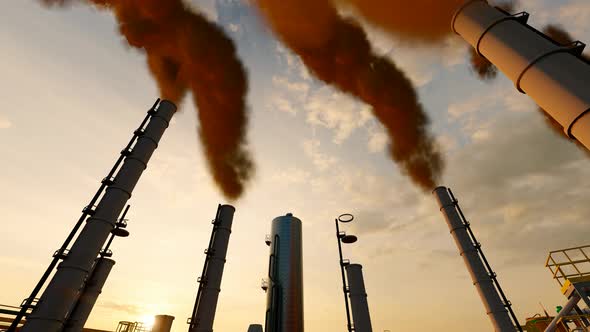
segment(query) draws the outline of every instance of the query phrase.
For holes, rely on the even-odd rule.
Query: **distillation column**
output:
[[[518,90],[527,94],[552,117],[562,125],[567,135],[580,141],[586,148],[590,149],[590,89],[590,65],[579,57],[585,45],[579,42],[566,47],[559,45],[540,32],[527,25],[528,13],[523,13],[512,16],[491,6],[484,0],[473,0],[466,3],[456,14],[452,23],[452,29],[475,48],[477,52],[495,65],[514,82]]]
[[[372,328],[367,298],[362,270],[362,265],[358,264],[350,264],[345,267],[346,268],[350,302],[353,319],[354,331],[359,332],[372,332]]]
[[[119,215],[124,207],[155,149],[176,110],[176,105],[163,99],[159,104],[134,146],[126,152],[126,157],[121,167],[112,182],[106,189],[92,216],[87,221],[68,254],[58,266],[55,274],[42,295],[38,304],[28,318],[20,332],[61,332],[68,314],[73,308],[95,261],[102,247],[110,233],[115,227]]]
[[[451,233],[478,292],[488,315],[496,332],[514,332],[516,329],[497,289],[494,283],[495,279],[488,270],[481,257],[478,248],[472,239],[468,231],[467,225],[464,221],[458,209],[456,200],[451,195],[449,191],[446,187],[438,187],[433,192],[437,199],[441,211],[445,218]]]
[[[229,241],[235,208],[230,205],[219,205],[208,249],[205,252],[207,256],[205,263],[198,290],[192,317],[189,321],[189,332],[212,332],[221,283]]]

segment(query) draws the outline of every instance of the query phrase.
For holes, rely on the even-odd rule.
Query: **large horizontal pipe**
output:
[[[586,148],[590,149],[590,88],[590,65],[579,56],[585,45],[579,42],[567,47],[558,44],[540,32],[526,24],[527,13],[511,16],[500,10],[491,6],[484,0],[473,0],[466,3],[456,14],[452,23],[452,29],[474,47],[480,55],[484,56],[513,81],[519,91],[527,94],[552,117],[562,125],[566,134],[582,143]]]

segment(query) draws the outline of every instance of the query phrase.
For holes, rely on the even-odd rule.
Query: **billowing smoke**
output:
[[[451,33],[451,23],[453,15],[460,6],[465,3],[465,0],[332,0],[337,4],[343,6],[350,6],[367,20],[380,27],[390,33],[407,41],[413,41],[434,42],[441,41]]]
[[[112,11],[118,21],[120,31],[130,46],[146,51],[148,67],[158,84],[162,97],[179,103],[187,92],[191,91],[198,110],[198,116],[200,121],[199,134],[213,178],[225,196],[231,199],[236,199],[241,195],[254,170],[252,159],[246,148],[247,107],[245,99],[247,91],[247,75],[236,53],[236,49],[231,39],[221,29],[201,15],[188,10],[181,0],[79,0],[93,4],[98,8]],[[63,0],[40,0],[47,5],[66,5],[75,1]]]
[[[374,53],[363,29],[353,21],[341,18],[330,0],[257,0],[257,4],[273,29],[286,45],[299,55],[306,66],[319,79],[370,104],[376,116],[386,129],[390,138],[389,152],[392,158],[415,183],[425,190],[430,190],[434,187],[443,167],[443,162],[432,137],[427,130],[429,120],[417,98],[416,91],[406,76],[389,60]]]
[[[480,79],[485,80],[491,80],[496,78],[498,71],[497,67],[491,63],[488,59],[478,53],[475,48],[469,48],[469,61],[471,69]]]

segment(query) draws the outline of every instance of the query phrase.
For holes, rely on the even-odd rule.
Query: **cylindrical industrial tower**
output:
[[[248,329],[247,332],[263,332],[263,328],[262,325],[258,324],[251,324]]]
[[[567,135],[578,140],[590,150],[590,88],[590,65],[579,57],[585,45],[578,42],[566,47],[560,45],[527,24],[528,14],[524,13],[511,16],[502,11],[491,6],[484,0],[473,0],[466,3],[456,14],[452,23],[453,30],[473,46],[479,54],[485,57],[495,65],[514,82],[518,90],[529,95],[552,117],[562,125]]]
[[[269,266],[269,282],[267,296],[266,327],[264,332],[304,332],[303,301],[302,245],[302,229],[301,220],[289,213],[285,216],[277,217],[272,221]]]
[[[201,278],[194,309],[190,322],[189,332],[212,332],[220,288],[229,241],[235,208],[230,205],[220,205],[218,209],[208,249],[205,252],[207,256]]]
[[[174,316],[166,315],[156,315],[154,321],[153,328],[152,326],[151,332],[170,332],[171,330],[172,325],[175,318]]]
[[[21,331],[26,332],[58,332],[62,330],[68,314],[73,308],[92,266],[108,236],[115,226],[118,217],[124,207],[155,149],[176,110],[176,106],[171,102],[163,100],[159,104],[146,127],[141,129],[139,137],[132,148],[123,152],[126,157],[116,176],[110,183],[96,208],[82,230],[65,258],[58,266],[55,274],[45,290],[33,312],[29,315]]]
[[[449,190],[445,187],[438,187],[433,192],[436,197],[449,228],[474,284],[481,298],[487,313],[496,332],[515,332],[515,327],[508,312],[494,283],[495,276],[492,276],[481,257],[478,248],[478,244],[473,242],[467,228],[457,207],[456,202],[451,196]]]
[[[345,267],[346,268],[349,291],[349,295],[353,319],[354,331],[357,332],[372,332],[372,328],[364,281],[362,270],[362,265],[358,264],[350,264]]]
[[[96,260],[96,263],[92,270],[92,272],[72,312],[69,316],[63,332],[81,332],[92,310],[113,267],[116,261],[102,257]]]

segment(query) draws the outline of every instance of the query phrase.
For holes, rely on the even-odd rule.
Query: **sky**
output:
[[[346,324],[333,219],[343,213],[355,214],[355,221],[342,227],[360,238],[358,242],[343,249],[346,259],[362,264],[374,330],[409,331],[439,330],[460,332],[493,330],[433,197],[417,189],[386,156],[387,136],[366,105],[315,80],[296,57],[273,36],[250,5],[230,0],[192,0],[189,5],[223,27],[236,43],[249,77],[248,101],[250,116],[247,138],[258,169],[244,196],[233,204],[236,208],[214,331],[245,331],[250,323],[264,323],[266,297],[259,285],[267,270],[268,248],[263,242],[273,218],[291,212],[303,221],[305,329],[309,332],[345,330]],[[65,9],[49,9],[32,0],[13,0],[3,3],[0,37],[2,47],[0,128],[2,241],[0,245],[0,304],[16,305],[26,298],[70,230],[158,94],[157,84],[150,76],[142,52],[128,47],[120,38],[114,16],[80,5]],[[467,65],[468,46],[456,36],[435,47],[411,45],[391,38],[376,27],[366,26],[375,49],[394,60],[411,79],[431,120],[431,128],[448,162],[440,185],[451,186],[521,322],[541,311],[539,301],[551,309],[566,302],[544,264],[549,250],[587,244],[587,228],[590,163],[587,154],[549,129],[530,98],[515,91],[512,82],[500,76],[490,83],[478,80]],[[119,320],[141,320],[156,313],[176,316],[173,331],[184,331],[192,308],[217,203],[227,203],[211,180],[197,135],[198,120],[191,98],[185,99],[134,191],[128,216],[130,237],[114,241],[112,249],[117,262],[86,326],[114,330]],[[521,0],[517,9],[531,13],[530,25],[540,28],[549,23],[559,23],[583,42],[589,34],[590,4],[585,0]]]

